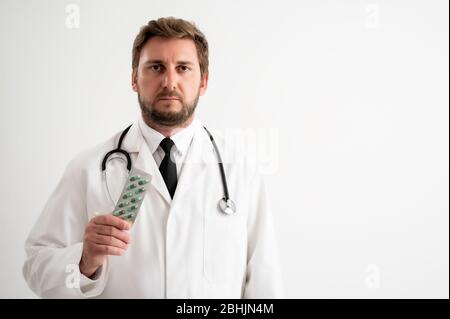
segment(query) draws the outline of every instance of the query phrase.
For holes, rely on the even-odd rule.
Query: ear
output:
[[[208,83],[209,74],[207,73],[206,73],[201,80],[200,87],[200,94],[202,97],[206,91]]]
[[[131,83],[133,91],[137,92],[137,71],[135,68],[133,71],[132,69],[131,82]]]

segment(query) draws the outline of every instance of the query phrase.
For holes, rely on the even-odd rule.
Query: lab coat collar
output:
[[[139,119],[137,119],[132,125],[122,143],[122,148],[126,151],[130,153],[138,153],[140,149],[142,144],[144,141],[143,136],[139,127]],[[117,145],[117,141],[116,144],[114,145]]]
[[[145,140],[139,124],[139,118],[131,127],[123,142],[122,148],[130,153],[138,153],[133,166],[148,173],[151,177],[152,184],[169,205],[173,205],[179,199],[190,189],[196,181],[201,180],[199,176],[204,173],[207,164],[214,160],[214,150],[209,138],[202,125],[200,120],[195,120],[193,127],[193,138],[188,148],[182,169],[180,173],[179,179],[173,200],[172,200],[150,149]]]

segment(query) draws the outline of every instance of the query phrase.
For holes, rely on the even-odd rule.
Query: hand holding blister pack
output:
[[[136,218],[145,196],[148,188],[150,184],[151,176],[145,172],[138,169],[133,168],[130,172],[124,187],[118,201],[112,214],[129,222],[133,224]]]

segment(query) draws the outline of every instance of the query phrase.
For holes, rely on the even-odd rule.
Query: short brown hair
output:
[[[195,44],[200,67],[201,75],[202,76],[208,73],[209,58],[208,57],[209,53],[207,40],[203,33],[198,29],[194,23],[172,17],[166,17],[150,21],[145,25],[141,27],[140,31],[134,40],[132,52],[132,64],[133,74],[137,69],[139,64],[140,54],[143,47],[150,38],[154,36],[158,36],[168,38],[179,38],[177,39],[185,38],[192,39]]]

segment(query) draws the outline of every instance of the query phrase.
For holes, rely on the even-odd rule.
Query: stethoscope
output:
[[[215,141],[212,135],[207,128],[203,126],[209,137],[212,143],[218,158],[218,163],[222,182],[224,195],[218,202],[218,206],[222,213],[229,215],[236,213],[236,206],[233,200],[231,200],[229,196],[228,187],[224,170],[223,163],[219,150]],[[132,125],[130,125],[122,132],[119,139],[117,148],[110,151],[103,158],[101,167],[102,171],[103,179],[105,183],[108,194],[111,200],[112,200],[109,190],[106,173],[106,164],[110,156],[116,153],[119,153],[125,156],[126,160],[126,166],[129,174],[131,170],[132,163],[130,155],[128,152],[121,148],[123,140],[128,132]]]

